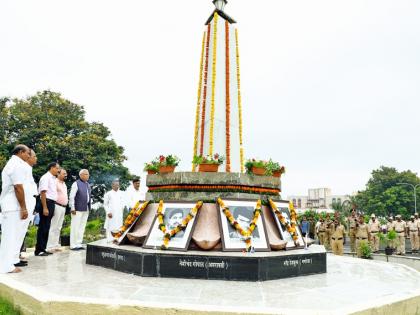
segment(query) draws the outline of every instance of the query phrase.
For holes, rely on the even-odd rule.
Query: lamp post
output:
[[[411,186],[413,188],[414,194],[415,211],[416,214],[417,212],[417,207],[416,194],[416,190],[419,186],[420,188],[420,184],[415,185],[408,183],[397,183],[397,185],[404,185]]]
[[[218,10],[223,11],[224,8],[227,3],[227,0],[213,0],[213,4],[215,5]]]

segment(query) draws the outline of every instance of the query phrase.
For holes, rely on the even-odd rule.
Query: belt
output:
[[[396,233],[404,233],[406,231],[396,231]]]
[[[357,237],[358,240],[366,240],[368,238],[365,238]]]
[[[380,231],[371,231],[371,233],[378,233]]]
[[[419,230],[410,230],[410,232],[417,232]]]
[[[331,238],[334,240],[343,240],[342,236],[341,238]]]
[[[63,205],[57,202],[55,202],[55,204],[64,208],[66,208],[66,205]]]
[[[325,231],[318,231],[318,233],[325,233]]]
[[[350,229],[357,229],[354,227],[350,227]]]

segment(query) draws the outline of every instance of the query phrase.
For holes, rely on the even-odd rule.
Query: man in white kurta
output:
[[[145,194],[140,191],[140,178],[137,177],[132,180],[132,185],[129,186],[126,191],[126,200],[127,204],[126,204],[128,208],[133,208],[135,204],[139,201],[145,201]]]
[[[29,159],[30,151],[28,147],[23,145],[18,145],[12,152],[13,155],[7,163],[2,171],[2,191],[0,197],[0,206],[2,210],[2,237],[0,243],[0,273],[12,273],[21,271],[19,267],[14,266],[15,258],[18,247],[17,245],[21,231],[21,221],[26,220],[28,216],[28,211],[26,207],[24,187],[27,173],[26,162]]]
[[[107,241],[112,242],[114,238],[111,233],[114,230],[118,230],[122,226],[123,220],[123,214],[124,208],[126,204],[126,200],[123,192],[119,190],[120,186],[118,181],[113,181],[112,186],[112,190],[108,192],[104,195],[104,206],[106,213],[106,218],[104,226],[106,230]]]

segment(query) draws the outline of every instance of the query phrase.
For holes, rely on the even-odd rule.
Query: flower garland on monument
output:
[[[242,113],[242,106],[240,76],[240,67],[239,48],[238,31],[239,30],[235,29],[235,34],[236,52],[236,56],[237,76],[237,80],[238,100],[238,104],[239,126],[239,132],[240,152],[240,156],[241,172],[244,172],[244,160],[243,139],[243,134]]]
[[[297,221],[296,220],[297,217],[296,212],[292,203],[290,203],[290,224],[288,223],[286,219],[278,209],[277,205],[270,199],[269,198],[269,202],[272,210],[279,220],[282,225],[284,226],[291,236],[295,244],[296,246],[297,244],[298,236],[296,228]]]
[[[226,64],[225,62],[226,72],[225,74],[226,78],[226,172],[231,172],[230,146],[230,59],[229,40],[230,36],[229,35],[229,22],[225,21],[225,56]]]
[[[123,235],[126,230],[130,228],[135,221],[143,212],[146,208],[149,203],[149,201],[144,202],[140,207],[140,201],[138,201],[131,210],[127,216],[122,227],[117,231],[119,232],[111,232],[112,236],[115,238],[119,238]]]
[[[192,208],[187,216],[183,218],[182,222],[176,227],[170,231],[167,231],[166,226],[164,223],[164,218],[163,207],[164,203],[161,199],[157,211],[157,217],[159,224],[158,228],[164,233],[163,239],[163,243],[161,249],[165,250],[168,248],[169,242],[177,233],[186,229],[189,223],[197,214],[203,203],[202,201],[197,202],[195,206]]]
[[[252,235],[254,231],[257,226],[257,222],[260,215],[262,211],[261,200],[258,200],[254,211],[254,215],[252,220],[248,228],[245,231],[235,219],[232,214],[226,206],[221,198],[218,198],[217,201],[223,212],[226,217],[231,225],[239,234],[243,236],[246,244],[246,251],[251,251],[252,245]]]
[[[206,112],[207,89],[208,85],[208,78],[209,56],[210,37],[211,31],[211,25],[210,22],[207,29],[206,50],[205,60],[204,75],[203,97],[202,101],[201,122],[200,126],[201,130],[200,137],[200,155],[203,155],[204,147],[205,120]]]
[[[211,104],[210,127],[209,151],[209,155],[213,155],[214,137],[214,131],[215,109],[215,101],[216,85],[215,87],[216,81],[216,69],[217,47],[217,31],[218,15],[215,11],[214,18],[213,41],[213,46],[212,69],[212,87]]]

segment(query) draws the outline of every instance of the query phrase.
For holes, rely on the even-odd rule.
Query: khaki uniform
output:
[[[409,221],[407,223],[407,228],[408,228],[411,246],[412,252],[414,252],[418,250],[419,248],[419,233],[418,222],[414,221],[415,222]]]
[[[333,223],[333,221],[331,220],[326,220],[325,222],[326,228],[325,235],[325,239],[324,243],[325,247],[327,250],[331,249],[331,226]]]
[[[395,221],[389,222],[388,220],[387,225],[387,232],[392,231],[390,230],[394,230],[394,225]],[[388,246],[394,249],[396,249],[396,240],[393,240],[389,242]]]
[[[349,227],[348,233],[350,241],[350,243],[351,251],[354,252],[356,251],[356,244],[355,246],[356,240],[356,225],[357,221],[356,217],[349,217],[348,220],[348,229]]]
[[[368,245],[369,235],[369,227],[367,224],[363,223],[364,224],[358,224],[358,226],[356,229],[356,247],[357,255],[360,259],[361,255],[362,257],[360,247],[361,243],[367,243]]]
[[[324,245],[325,243],[326,226],[325,222],[321,222],[321,223],[318,229],[318,237],[321,245]]]
[[[332,250],[333,254],[342,256],[343,254],[343,246],[345,234],[345,230],[343,225],[341,224],[340,224],[336,227],[333,223],[331,230],[332,234],[331,235],[331,242]]]
[[[406,225],[405,221],[403,221],[401,220],[400,222],[396,221],[394,223],[394,230],[396,231],[397,235],[397,254],[405,254],[405,237]]]
[[[369,221],[369,231],[371,235],[371,247],[374,252],[378,252],[379,250],[379,239],[378,234],[380,231],[380,224],[378,220],[376,218],[374,223],[373,220]]]

